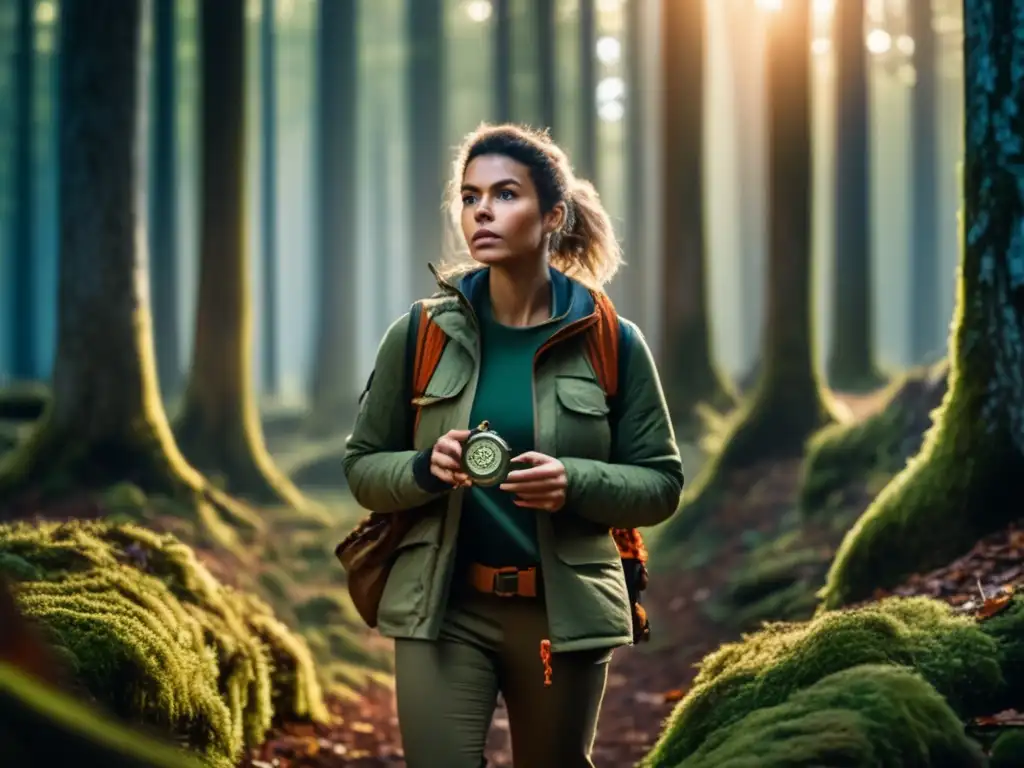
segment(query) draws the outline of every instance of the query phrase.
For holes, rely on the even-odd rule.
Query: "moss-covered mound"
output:
[[[1018,768],[1024,764],[1024,728],[1016,728],[1005,732],[996,739],[991,752],[990,768]]]
[[[986,764],[981,748],[966,735],[964,726],[939,693],[916,673],[901,667],[865,664],[831,674],[789,697],[784,703],[751,712],[739,720],[712,733],[697,750],[682,762],[657,761],[650,764],[676,768],[779,768],[795,766],[870,766],[874,768],[980,768]]]
[[[892,476],[904,467],[908,459],[920,450],[926,431],[932,426],[932,412],[940,406],[945,393],[948,374],[948,363],[944,362],[931,368],[913,372],[890,387],[883,407],[865,420],[846,424],[832,424],[819,431],[808,442],[799,501],[800,508],[807,515],[831,506],[830,502],[856,483],[863,482],[875,475]]]
[[[14,667],[0,663],[0,748],[4,765],[21,766],[103,766],[107,768],[201,768],[202,763],[184,752],[126,728],[99,715],[85,705],[35,680]]]
[[[1016,676],[1022,653],[1022,636],[1013,634],[1024,619],[1024,600],[1016,599],[1010,609],[986,624],[955,614],[947,604],[925,598],[893,598],[855,610],[825,613],[804,624],[775,623],[735,644],[725,645],[705,658],[691,690],[675,709],[647,764],[653,768],[675,767],[698,750],[718,730],[737,723],[755,711],[784,704],[794,693],[808,688],[828,676],[863,664],[888,664],[911,667],[940,693],[960,718],[998,711],[1012,703],[1013,692],[1007,682],[1024,679]]]
[[[265,602],[217,583],[190,548],[169,534],[160,535],[133,525],[76,522],[33,526],[24,523],[0,527],[0,566],[16,583],[15,596],[22,612],[42,624],[79,683],[103,706],[122,719],[156,728],[185,743],[215,763],[232,764],[244,746],[258,743],[274,719],[326,718],[326,714],[307,645],[276,620]]]

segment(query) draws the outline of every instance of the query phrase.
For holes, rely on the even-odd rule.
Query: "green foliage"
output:
[[[996,740],[991,750],[990,768],[1018,768],[1024,764],[1024,728],[1015,728],[1002,733]]]
[[[766,625],[760,632],[745,637],[741,642],[724,645],[704,659],[690,692],[677,706],[647,764],[653,768],[676,766],[699,749],[717,730],[738,723],[753,712],[785,703],[792,695],[837,672],[865,664],[890,664],[913,668],[945,698],[952,710],[961,716],[985,713],[1007,695],[1001,663],[1005,663],[996,639],[971,618],[956,616],[946,604],[925,598],[895,598],[854,610],[825,613],[804,624],[780,623]]]
[[[39,621],[65,656],[72,659],[80,681],[89,693],[119,717],[154,727],[184,741],[211,760],[231,763],[245,746],[261,741],[274,716],[293,718],[326,718],[308,648],[275,619],[266,603],[220,584],[196,558],[192,550],[172,536],[133,526],[94,522],[0,526],[0,557],[17,558],[37,568],[40,578],[20,579],[15,593],[21,611]]]
[[[754,711],[735,722],[714,732],[693,754],[680,762],[657,762],[649,764],[675,768],[780,768],[794,766],[871,766],[875,768],[972,768],[986,765],[980,747],[966,736],[961,722],[934,688],[918,675],[906,669],[885,665],[863,664],[827,676],[779,704]]]
[[[5,765],[69,766],[74,765],[103,766],[107,768],[200,768],[200,762],[182,751],[135,732],[95,712],[92,708],[50,688],[11,666],[0,663],[0,741]]]

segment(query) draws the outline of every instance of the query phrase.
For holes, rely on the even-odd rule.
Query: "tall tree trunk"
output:
[[[59,225],[60,267],[57,302],[57,352],[52,376],[53,398],[36,431],[22,447],[6,455],[0,466],[0,494],[9,499],[25,491],[59,492],[102,488],[114,483],[132,482],[148,493],[164,494],[201,505],[211,501],[214,507],[252,525],[258,525],[251,512],[227,499],[186,463],[175,444],[158,392],[147,287],[141,280],[148,266],[136,234],[143,221],[142,162],[139,115],[140,0],[64,0],[61,6],[59,100],[66,118],[59,123]]]
[[[727,6],[728,39],[733,69],[732,116],[736,157],[736,182],[738,214],[734,225],[738,232],[738,263],[741,276],[737,281],[739,294],[738,312],[742,343],[741,354],[747,367],[737,381],[741,389],[746,392],[756,381],[759,367],[761,330],[764,318],[765,276],[764,156],[764,87],[763,50],[763,26],[760,18],[752,17],[748,0],[730,0]]]
[[[1020,55],[1019,19],[1024,17],[1024,0],[971,0],[964,4],[965,103],[964,228],[956,307],[951,335],[949,391],[918,456],[884,489],[847,536],[833,564],[826,587],[826,606],[835,607],[867,597],[877,588],[888,588],[909,574],[930,569],[969,549],[976,540],[1018,518],[1024,483],[1024,325],[1024,196],[1017,177],[1024,160],[1024,120],[1018,107],[1024,100],[1024,82],[1018,75]]]
[[[409,214],[412,225],[411,286],[414,296],[432,295],[437,289],[436,282],[427,268],[427,262],[437,262],[443,254],[444,218],[441,209],[444,192],[447,161],[444,136],[446,108],[445,89],[444,0],[406,0],[407,41],[408,47],[406,84],[407,92],[407,148],[409,160]]]
[[[15,83],[14,110],[15,119],[13,153],[14,199],[12,245],[11,313],[8,317],[12,331],[11,346],[12,374],[17,379],[29,379],[39,375],[35,351],[37,328],[34,311],[35,257],[36,247],[34,233],[35,215],[34,118],[33,103],[35,72],[34,35],[34,2],[30,0],[19,0],[17,7],[17,19],[14,64]]]
[[[260,35],[261,44],[260,59],[261,102],[260,106],[261,140],[261,167],[262,177],[260,186],[262,291],[261,338],[261,380],[263,395],[277,394],[279,381],[279,362],[277,342],[278,313],[277,276],[277,107],[276,50],[276,23],[275,0],[262,0]]]
[[[494,0],[493,5],[494,18],[493,25],[493,55],[494,89],[493,93],[494,101],[493,108],[495,122],[506,123],[512,120],[513,107],[512,88],[512,31],[511,0]]]
[[[312,381],[310,426],[318,433],[333,433],[348,427],[347,418],[353,414],[356,397],[353,373],[357,324],[355,265],[357,206],[356,196],[358,45],[357,32],[358,0],[334,0],[320,3],[319,38],[317,50],[317,115],[315,120],[317,169],[317,271],[319,290],[316,351]]]
[[[556,32],[556,0],[534,0],[534,6],[536,30],[539,109],[541,126],[548,129],[554,138],[557,133],[556,119],[557,95]]]
[[[931,0],[910,0],[908,4],[909,32],[915,43],[913,61],[916,73],[916,81],[911,94],[911,140],[910,154],[912,189],[911,212],[909,325],[910,329],[910,358],[913,363],[924,363],[942,353],[945,341],[941,330],[943,324],[938,312],[942,270],[940,248],[938,240],[938,167],[937,88],[937,57],[935,33],[932,26]]]
[[[154,92],[151,196],[149,200],[150,216],[151,291],[153,298],[153,318],[158,378],[165,401],[177,396],[183,378],[179,349],[179,290],[177,240],[176,65],[176,27],[175,0],[155,0],[153,17],[154,37]]]
[[[575,163],[578,175],[593,182],[596,178],[598,171],[596,94],[597,78],[596,43],[597,37],[595,0],[579,0],[578,5],[579,83],[579,101],[580,105],[579,126],[579,148]],[[631,6],[640,5],[636,0],[628,0]],[[627,97],[632,92],[627,88]]]
[[[624,8],[624,60],[625,80],[626,208],[624,227],[624,259],[631,273],[629,297],[634,312],[638,312],[648,300],[644,277],[646,273],[644,246],[644,212],[647,204],[644,147],[644,54],[643,42],[644,32],[643,17],[644,3],[640,0],[626,0]],[[587,116],[590,133],[586,146],[596,162],[596,117],[595,100],[596,90],[594,12],[594,0],[587,0],[590,31],[586,56],[581,49],[581,88],[584,111]],[[584,58],[587,62],[587,79],[584,84],[582,76]],[[582,29],[584,12],[581,4],[580,23]],[[581,30],[581,48],[584,43]]]
[[[291,482],[278,471],[266,449],[251,377],[252,320],[248,273],[250,261],[244,238],[244,205],[246,138],[244,119],[244,0],[221,0],[201,3],[201,147],[201,213],[199,286],[192,362],[182,415],[175,428],[181,450],[200,469],[215,474],[229,491],[262,502],[306,506],[306,502]]]
[[[669,407],[675,420],[685,425],[694,423],[695,407],[703,401],[720,408],[731,404],[732,399],[712,361],[706,282],[706,251],[703,166],[705,27],[704,0],[680,0],[662,3],[663,128],[664,176],[663,206],[663,271],[664,350],[662,356]]]
[[[835,203],[836,213],[835,266],[833,274],[833,330],[828,375],[833,386],[854,389],[866,389],[879,385],[881,378],[874,365],[873,342],[871,263],[871,230],[869,206],[869,136],[867,54],[864,42],[864,0],[844,0],[836,5],[834,20],[837,76],[836,99],[836,156]]]

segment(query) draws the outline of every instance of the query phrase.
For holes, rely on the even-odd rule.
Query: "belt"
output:
[[[474,563],[469,566],[469,582],[472,587],[479,592],[505,597],[536,597],[538,593],[537,585],[538,579],[538,572],[536,567],[518,568],[513,566],[496,568]]]

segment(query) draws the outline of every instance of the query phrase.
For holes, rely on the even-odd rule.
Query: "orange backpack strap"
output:
[[[424,395],[443,353],[448,337],[433,320],[421,302],[416,302],[410,313],[410,334],[415,332],[415,344],[412,356],[412,367],[409,373],[411,384],[410,406],[416,410],[413,425],[413,437],[418,426],[421,410],[415,401]]]
[[[594,292],[595,308],[598,322],[588,330],[586,343],[589,359],[601,386],[608,398],[614,398],[618,393],[619,366],[620,326],[618,315],[609,297],[602,292]]]

